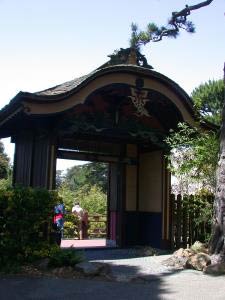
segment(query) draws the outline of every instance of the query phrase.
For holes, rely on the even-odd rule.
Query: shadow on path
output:
[[[83,251],[88,260],[93,261],[103,260],[107,263],[114,264],[112,267],[112,272],[116,280],[105,279],[94,277],[88,279],[40,277],[30,278],[27,276],[0,276],[0,300],[31,300],[35,299],[42,300],[65,300],[69,299],[84,300],[139,300],[137,299],[146,300],[174,300],[178,299],[187,300],[193,299],[216,300],[224,300],[225,291],[224,280],[224,276],[217,278],[204,275],[200,272],[192,270],[170,270],[161,264],[161,260],[165,257],[164,255],[157,257],[136,257],[132,250],[124,249],[111,250]]]

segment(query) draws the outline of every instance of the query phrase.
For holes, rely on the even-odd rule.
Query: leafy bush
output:
[[[57,251],[53,251],[50,255],[49,265],[49,267],[55,267],[68,266],[72,266],[72,267],[83,260],[83,257],[81,253],[75,251],[74,249],[70,248],[71,249],[67,249],[61,250],[63,249],[58,249]]]
[[[6,179],[0,179],[0,191],[5,190],[11,187],[12,186],[11,182],[11,178],[10,177]]]
[[[214,131],[201,132],[196,128],[191,128],[185,123],[178,123],[178,131],[171,131],[170,135],[166,138],[166,142],[170,149],[172,149],[171,153],[167,156],[169,164],[169,168],[173,175],[175,175],[179,182],[181,187],[183,187],[182,193],[188,193],[191,184],[199,185],[203,188],[206,188],[215,191],[216,168],[218,159],[219,144],[218,135]],[[183,188],[187,185],[187,189]]]
[[[9,158],[5,152],[4,146],[2,141],[0,141],[0,179],[7,179],[9,177],[10,169]]]
[[[78,237],[78,225],[80,221],[79,222],[78,216],[77,216],[73,214],[66,214],[64,220],[65,220],[64,225],[64,227],[63,234],[65,238],[71,238]]]
[[[63,202],[65,205],[65,210],[71,212],[73,204],[74,204],[75,198],[75,192],[71,190],[70,189],[68,184],[67,183],[64,183],[58,188],[58,192],[60,196],[63,200]]]
[[[84,187],[79,189],[76,194],[76,197],[80,204],[82,208],[84,208],[88,213],[89,214],[106,214],[107,210],[107,195],[103,192],[99,186],[95,185],[89,188],[85,185]]]
[[[10,264],[13,259],[13,264],[20,263],[27,261],[31,261],[37,257],[49,255],[51,247],[49,237],[49,233],[51,226],[53,214],[53,208],[59,200],[57,193],[53,191],[48,191],[44,189],[36,189],[21,187],[11,188],[13,187],[0,190],[0,268],[4,265]]]

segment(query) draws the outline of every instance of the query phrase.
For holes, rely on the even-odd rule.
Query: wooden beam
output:
[[[89,152],[102,153],[114,156],[115,155],[119,155],[120,153],[120,144],[118,143],[108,143],[97,140],[87,140],[83,139],[83,140],[71,138],[60,138],[58,142],[58,147],[64,149],[70,150],[74,150],[76,149],[80,151],[78,152]]]
[[[89,161],[93,161],[111,163],[116,163],[118,162],[128,164],[137,164],[137,160],[132,158],[132,159],[127,157],[125,158],[121,158],[117,156],[111,156],[103,154],[88,153],[84,152],[80,152],[64,150],[58,150],[57,153],[57,158],[62,159],[76,160]]]

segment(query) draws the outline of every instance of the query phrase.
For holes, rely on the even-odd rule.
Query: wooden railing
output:
[[[107,234],[107,216],[105,215],[95,214],[92,214],[88,215],[88,228],[87,237],[90,238],[106,238]],[[65,216],[64,231],[64,237],[73,239],[79,237],[79,232],[78,228],[79,226],[79,222],[78,218],[73,218],[73,213],[69,212],[67,212]]]
[[[91,238],[106,238],[107,230],[106,231],[107,225],[107,219],[106,215],[93,214],[88,216],[89,227],[88,232],[88,236]]]

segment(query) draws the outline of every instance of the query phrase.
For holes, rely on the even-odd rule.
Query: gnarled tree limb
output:
[[[213,0],[209,0],[190,6],[186,5],[186,7],[180,11],[178,12],[172,12],[172,16],[168,23],[174,27],[173,29],[167,29],[162,31],[158,37],[153,38],[153,42],[156,42],[161,41],[164,36],[170,36],[172,33],[179,32],[180,27],[181,28],[186,30],[188,29],[184,27],[181,25],[185,25],[186,21],[188,15],[190,15],[192,10],[196,10],[203,7],[207,6],[213,2]]]
[[[187,17],[191,14],[191,11],[196,10],[209,5],[214,1],[212,0],[207,0],[191,6],[186,5],[185,8],[177,12],[172,12],[172,15],[168,23],[167,27],[163,27],[159,28],[155,24],[151,23],[154,29],[149,29],[146,31],[140,31],[138,32],[136,24],[132,24],[132,37],[130,41],[132,47],[137,48],[150,42],[157,42],[161,41],[163,37],[177,37],[180,29],[183,29],[191,33],[195,31],[194,25],[191,21],[187,21]]]

